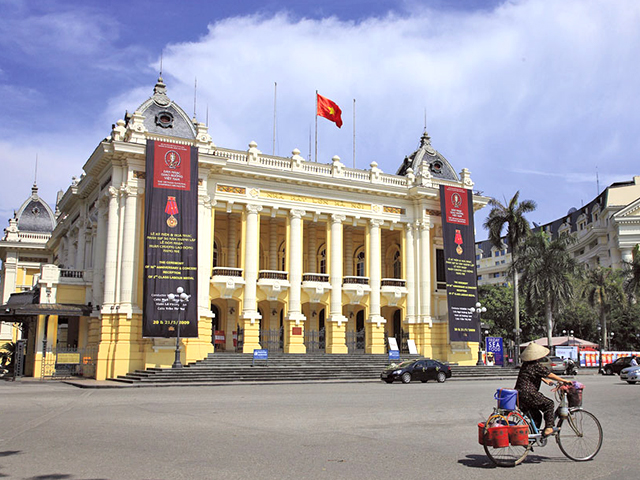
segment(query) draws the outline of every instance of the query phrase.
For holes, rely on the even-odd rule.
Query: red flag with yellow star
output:
[[[317,95],[317,115],[325,118],[333,122],[340,128],[343,123],[341,117],[341,110],[336,103],[318,94]]]

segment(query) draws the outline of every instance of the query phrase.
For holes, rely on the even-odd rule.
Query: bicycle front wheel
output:
[[[504,446],[498,446],[488,445],[489,441],[485,441],[484,448],[485,452],[490,460],[496,465],[502,467],[512,467],[521,463],[530,451],[530,444],[525,446],[513,445],[508,443]],[[485,425],[483,434],[485,439],[490,438],[490,428],[499,427],[507,425],[526,425],[526,422],[522,416],[514,412],[507,417],[497,414],[490,416]]]
[[[575,461],[586,461],[594,458],[601,448],[603,436],[602,428],[597,418],[592,414],[580,408],[575,409],[571,409],[566,419],[561,418],[558,424],[561,428],[556,437],[557,442],[560,449],[564,454],[568,458]]]

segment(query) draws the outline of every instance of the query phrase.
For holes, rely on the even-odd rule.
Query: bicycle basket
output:
[[[582,403],[583,389],[572,387],[567,393],[567,398],[569,407],[581,407]]]

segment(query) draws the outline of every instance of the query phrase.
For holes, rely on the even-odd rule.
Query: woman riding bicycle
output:
[[[530,343],[523,352],[521,356],[522,364],[516,383],[515,388],[518,392],[520,410],[525,411],[542,411],[545,422],[544,436],[552,435],[556,430],[554,426],[554,401],[545,396],[539,391],[542,380],[547,384],[551,384],[553,380],[560,383],[566,383],[571,384],[571,380],[566,380],[551,372],[544,366],[538,362],[550,353],[549,349],[535,343]]]

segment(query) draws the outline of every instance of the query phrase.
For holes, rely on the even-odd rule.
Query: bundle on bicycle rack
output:
[[[509,389],[498,389],[493,397],[497,400],[497,409],[504,412],[501,421],[485,429],[485,423],[478,423],[479,444],[484,445],[491,446],[495,448],[504,448],[510,445],[519,446],[524,446],[528,445],[528,426],[519,420],[521,417],[515,411],[518,404],[518,394],[517,390]]]

